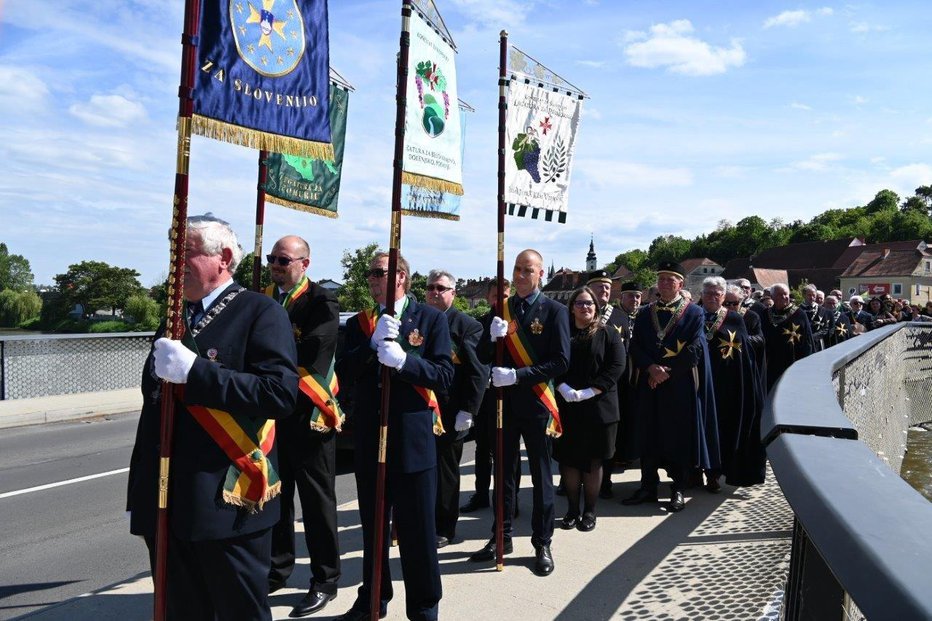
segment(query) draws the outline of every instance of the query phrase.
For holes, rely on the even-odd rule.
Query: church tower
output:
[[[596,255],[594,249],[594,240],[591,235],[589,250],[586,259],[586,268],[587,272],[591,272],[597,269],[597,262]]]

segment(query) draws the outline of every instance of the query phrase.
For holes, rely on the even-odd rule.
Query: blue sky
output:
[[[417,272],[442,267],[462,278],[495,273],[496,148],[498,32],[507,28],[512,42],[588,93],[576,148],[567,225],[510,217],[506,221],[506,262],[525,246],[537,247],[548,264],[582,269],[591,233],[601,264],[664,233],[690,237],[755,213],[767,219],[807,219],[827,209],[865,204],[883,187],[908,197],[918,185],[932,184],[932,83],[928,80],[930,50],[924,1],[833,3],[681,0],[629,2],[611,0],[436,0],[459,49],[457,64],[459,96],[477,109],[468,119],[461,222],[404,218],[402,250]],[[174,169],[183,4],[182,0],[7,0],[0,5],[0,154],[5,170],[0,180],[0,240],[30,260],[38,283],[49,283],[71,263],[93,259],[140,271],[143,285],[154,285],[166,272]],[[283,234],[300,233],[313,245],[311,277],[341,279],[341,253],[373,241],[387,246],[394,121],[394,64],[400,25],[400,1],[330,1],[331,63],[352,83],[339,220],[331,221],[269,204],[266,209],[265,250]],[[253,249],[257,152],[194,136],[191,163],[190,214],[211,211],[233,223],[247,252]]]

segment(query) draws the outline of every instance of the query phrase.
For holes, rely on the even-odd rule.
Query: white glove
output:
[[[378,359],[381,364],[396,369],[400,371],[404,365],[407,355],[403,350],[400,344],[395,341],[381,341],[378,345]]]
[[[590,399],[597,395],[593,388],[589,387],[575,392],[577,393],[577,401],[582,401]]]
[[[569,386],[565,383],[560,383],[557,387],[558,392],[563,396],[564,400],[570,401],[570,394],[575,391]]]
[[[156,375],[162,379],[177,384],[182,384],[186,383],[188,375],[196,359],[197,355],[186,347],[179,341],[162,337],[156,340],[154,347],[154,367]]]
[[[456,416],[454,427],[455,431],[465,431],[473,426],[473,415],[466,411],[459,411]]]
[[[370,340],[371,345],[373,349],[378,348],[379,344],[387,339],[394,340],[399,336],[401,321],[395,317],[386,314],[379,317],[374,333]]]
[[[500,338],[507,336],[508,322],[499,317],[493,317],[490,327],[490,338],[493,342]]]
[[[517,383],[516,370],[512,368],[502,367],[492,367],[492,382],[494,387],[504,387],[513,385]]]

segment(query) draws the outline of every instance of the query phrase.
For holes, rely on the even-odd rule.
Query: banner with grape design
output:
[[[457,102],[455,51],[452,45],[427,22],[418,12],[414,11],[410,20],[410,42],[406,107],[402,183],[451,194],[463,195],[460,111]],[[459,219],[456,215],[444,211],[439,206],[437,210],[406,212],[410,215],[451,219]]]
[[[582,106],[582,97],[541,85],[531,84],[524,80],[512,79],[509,84],[506,132],[505,199],[509,215],[526,216],[565,223],[567,210],[572,159]]]

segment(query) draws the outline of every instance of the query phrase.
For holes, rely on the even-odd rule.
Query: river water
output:
[[[901,476],[928,499],[932,502],[932,431],[921,427],[914,427],[909,430],[907,438],[907,452],[902,463]]]

